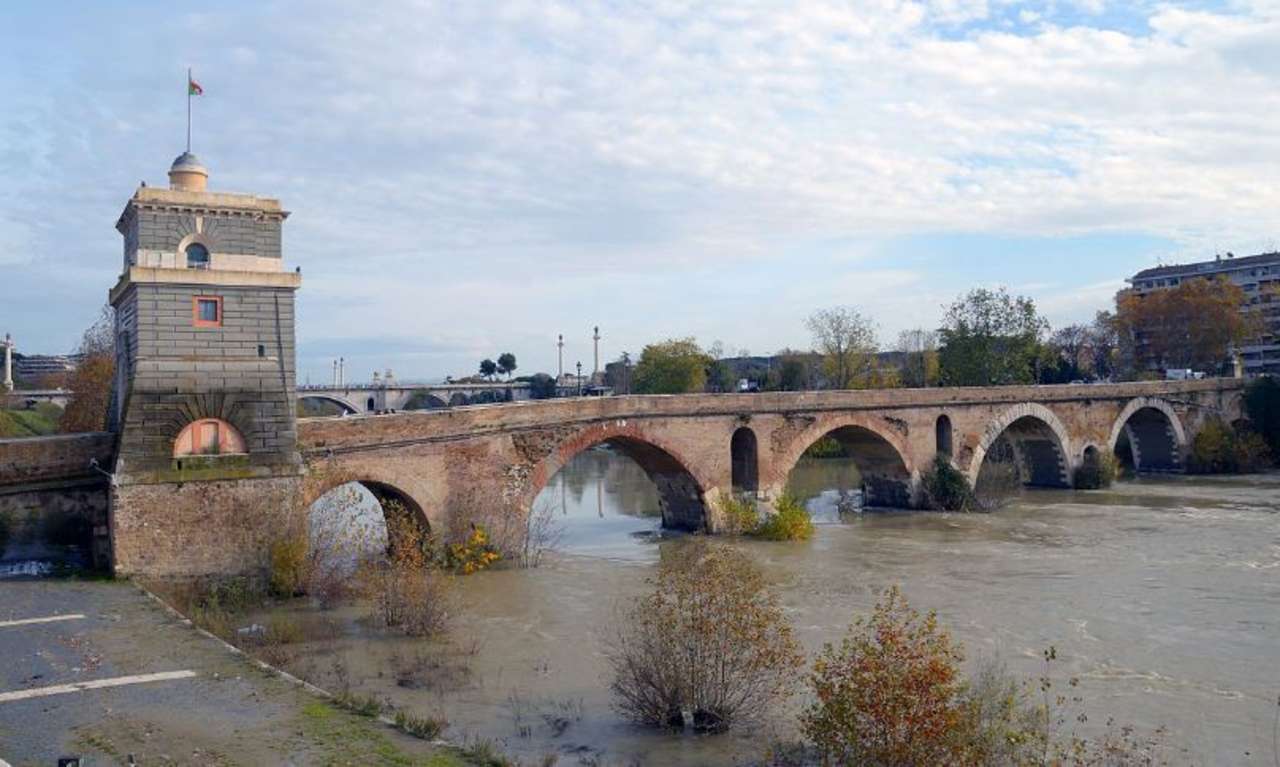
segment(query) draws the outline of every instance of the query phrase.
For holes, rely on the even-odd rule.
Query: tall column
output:
[[[14,344],[10,335],[6,333],[3,345],[4,347],[4,377],[3,384],[5,391],[12,392],[15,387],[12,372],[12,351]]]
[[[564,375],[563,364],[563,349],[564,345],[562,333],[558,337],[558,341],[557,345],[558,349],[558,365],[557,386]]]
[[[593,384],[599,372],[599,341],[601,337],[599,333],[599,327],[595,326],[593,329],[594,355],[593,376]]]

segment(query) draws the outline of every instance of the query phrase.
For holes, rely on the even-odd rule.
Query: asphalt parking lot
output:
[[[374,754],[396,754],[401,763],[453,763],[433,753],[429,747],[368,720],[356,720],[291,683],[261,669],[171,615],[129,582],[29,580],[0,582],[0,765],[57,765],[60,758],[81,757],[85,765],[377,763],[384,760]]]

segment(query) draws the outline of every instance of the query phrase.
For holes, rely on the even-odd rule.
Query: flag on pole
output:
[[[188,96],[198,96],[203,95],[203,90],[201,86],[189,76],[188,91]]]

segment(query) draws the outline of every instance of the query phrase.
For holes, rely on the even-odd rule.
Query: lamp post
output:
[[[576,365],[577,371],[577,392],[578,396],[582,396],[582,364],[579,360]]]

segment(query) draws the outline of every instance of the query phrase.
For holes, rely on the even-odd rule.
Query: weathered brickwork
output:
[[[8,492],[0,491],[0,525],[7,533],[0,537],[0,560],[27,558],[33,550],[41,554],[77,552],[76,560],[82,558],[92,567],[104,570],[110,567],[110,546],[108,520],[109,491],[104,477],[93,483],[68,486],[44,485],[28,486],[24,489],[10,487]]]
[[[105,432],[16,439],[0,439],[0,524],[8,531],[7,544],[0,552],[0,561],[33,549],[43,550],[47,547],[74,547],[85,552],[90,564],[106,569],[110,562],[108,515],[108,482],[104,472],[112,464],[116,437]]]
[[[433,526],[448,530],[451,510],[477,496],[526,514],[538,492],[579,451],[607,441],[634,458],[658,484],[668,524],[720,529],[716,499],[731,490],[733,432],[748,427],[757,439],[758,493],[766,500],[778,497],[801,454],[816,440],[833,431],[844,436],[862,467],[871,501],[897,505],[918,500],[920,477],[937,453],[937,421],[944,414],[951,421],[953,463],[975,480],[987,453],[1001,439],[1009,440],[1025,465],[1024,480],[1036,485],[1065,486],[1088,447],[1109,452],[1134,416],[1173,418],[1166,430],[1135,433],[1137,440],[1172,439],[1158,449],[1181,455],[1206,417],[1239,418],[1242,382],[1231,380],[1078,386],[1030,387],[574,399],[353,418],[305,419],[298,426],[306,463],[344,481],[367,481],[419,508]]]
[[[37,483],[66,483],[103,477],[91,466],[94,461],[104,469],[111,466],[115,447],[115,435],[107,433],[86,433],[15,439],[0,439],[0,493],[7,487]]]
[[[144,188],[138,191],[119,219],[117,227],[124,239],[124,262],[126,267],[140,264],[138,253],[175,253],[184,240],[193,235],[198,235],[211,252],[282,259],[282,225],[287,213],[280,211],[277,201],[245,195],[204,194]]]
[[[266,573],[271,543],[284,535],[297,504],[300,485],[296,476],[264,479],[199,481],[182,483],[132,484],[113,487],[111,501],[114,568],[117,574],[158,576],[259,575]]]

